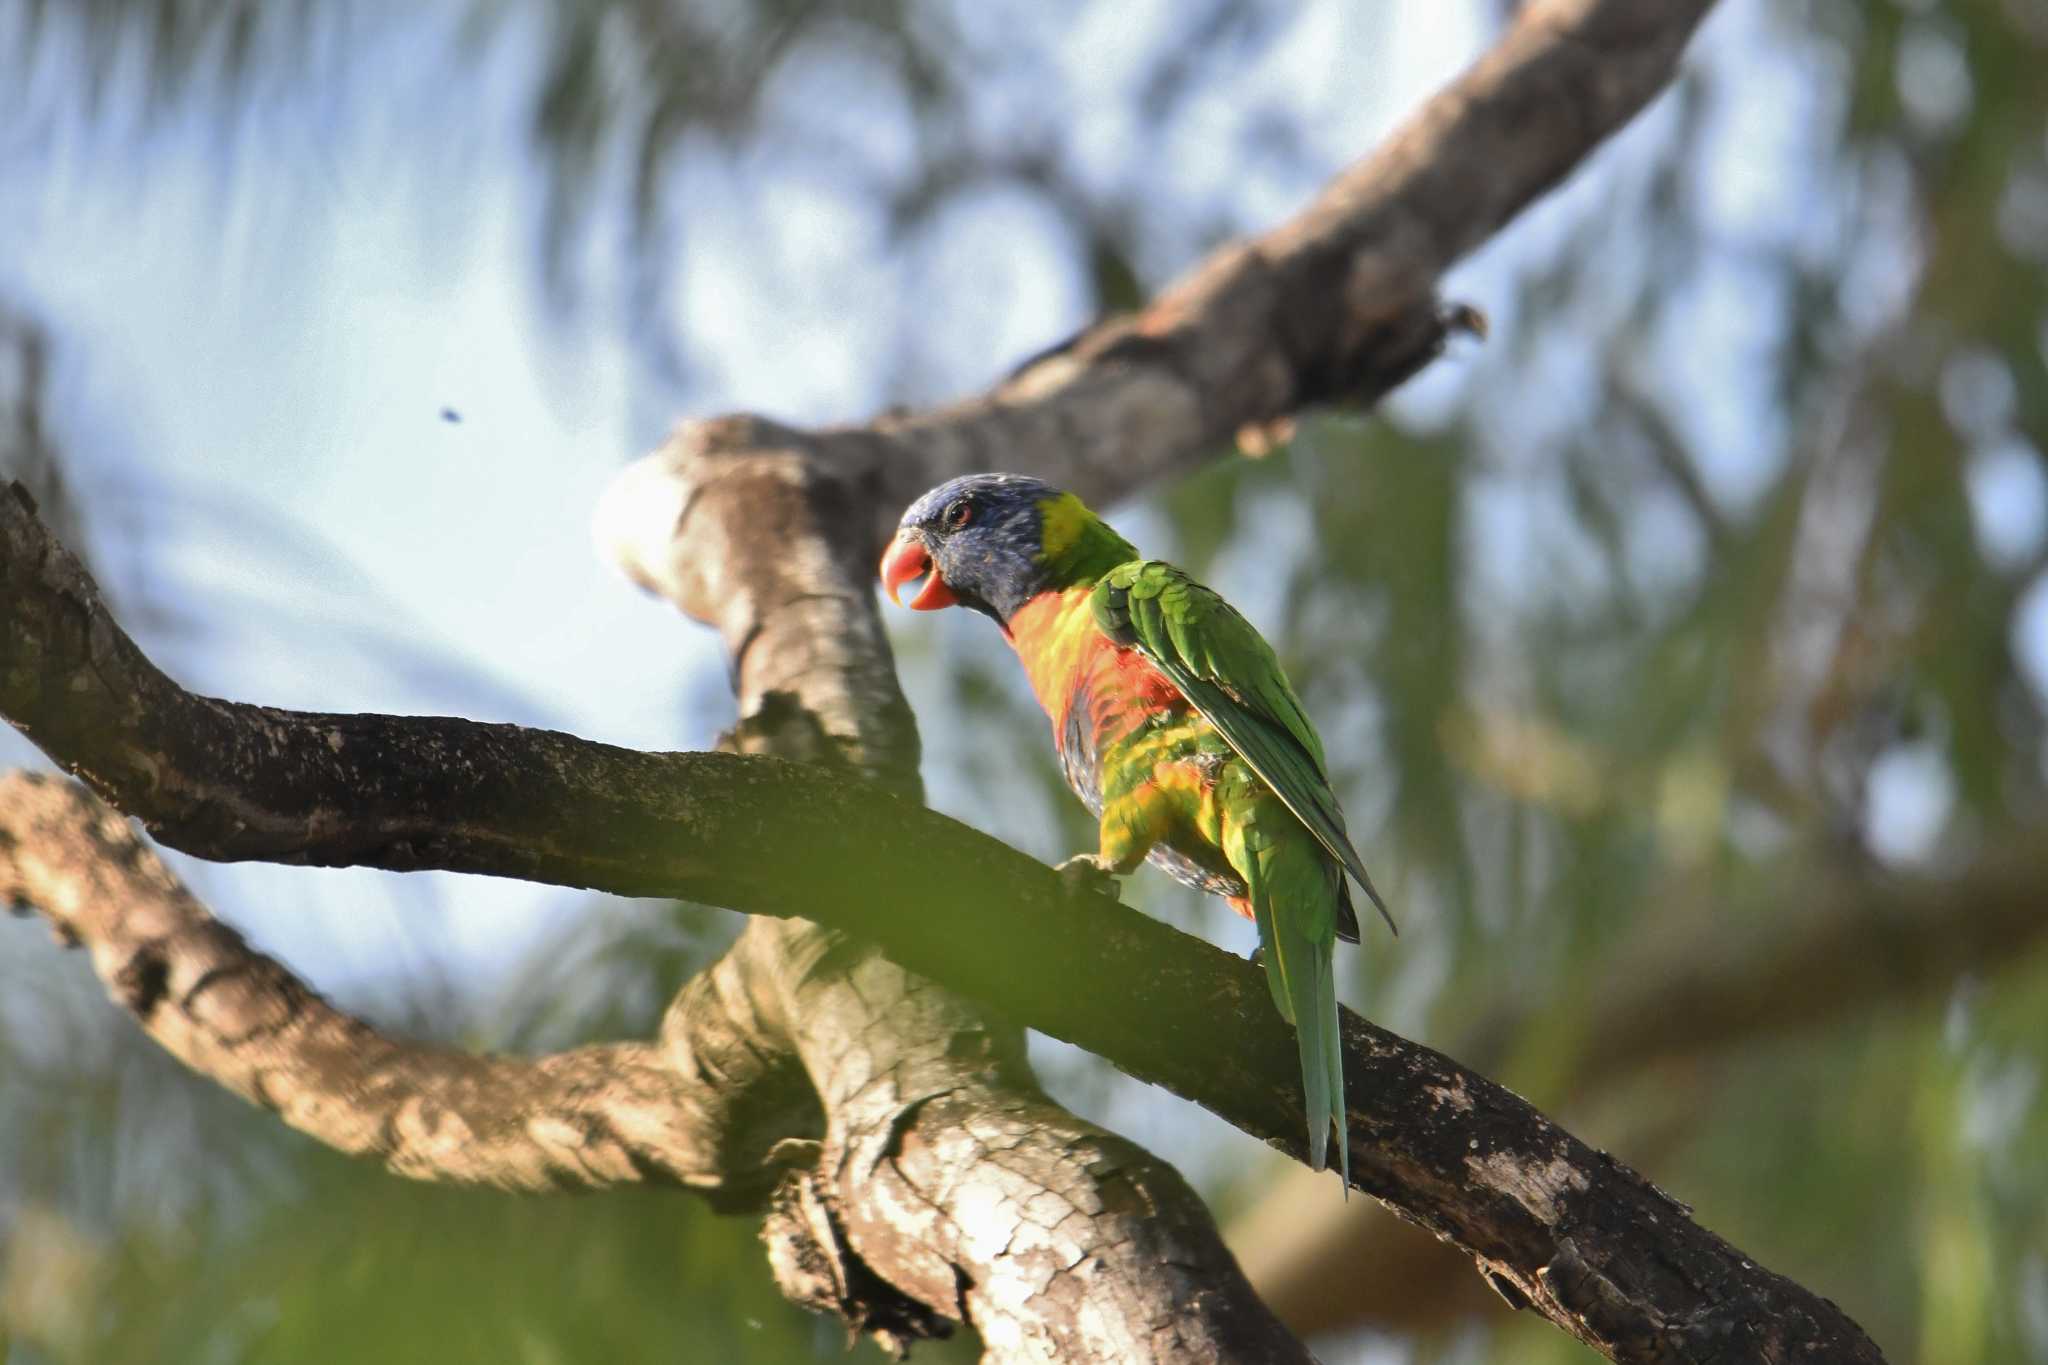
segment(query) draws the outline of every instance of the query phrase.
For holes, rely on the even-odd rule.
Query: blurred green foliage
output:
[[[1451,287],[1494,315],[1494,340],[1458,350],[1380,415],[1318,414],[1270,459],[1227,461],[1125,513],[1141,542],[1210,578],[1268,629],[1323,727],[1369,860],[1400,910],[1403,938],[1359,951],[1346,997],[1380,1020],[1473,1061],[1693,1203],[1705,1225],[1851,1310],[1895,1359],[1974,1365],[2048,1358],[2048,953],[1982,962],[1940,994],[1854,1002],[1786,1027],[1764,1007],[1735,1039],[1605,1076],[1581,1067],[1596,1010],[1631,965],[1710,924],[1790,924],[1815,873],[1957,875],[1985,857],[2048,844],[2048,84],[2048,19],[2022,0],[1729,0],[1677,91]],[[839,1345],[775,1298],[746,1224],[714,1220],[686,1198],[631,1194],[553,1203],[417,1188],[329,1157],[188,1080],[123,1032],[89,986],[16,990],[37,959],[6,929],[0,1219],[9,1243],[0,1306],[12,1361],[806,1359]],[[1292,6],[1211,0],[1160,26],[1113,116],[1132,129],[1108,175],[1079,154],[1060,38],[1081,7],[555,2],[470,9],[460,36],[477,53],[524,25],[540,35],[526,135],[545,186],[536,257],[557,295],[588,305],[579,235],[621,229],[637,267],[611,310],[657,366],[674,360],[659,285],[691,227],[673,179],[692,154],[755,168],[831,163],[835,193],[887,204],[898,250],[931,250],[953,199],[999,183],[1044,201],[1102,308],[1125,307],[1217,238],[1265,223],[1244,195],[1177,193],[1155,170],[1287,31]],[[365,7],[97,3],[31,7],[29,61],[78,63],[83,114],[136,61],[157,104],[211,99],[232,116],[264,82],[311,78],[386,18]],[[905,628],[905,681],[920,704],[934,799],[1049,857],[1087,840],[1020,679],[979,621]],[[1159,1105],[1091,1059],[1047,1055],[1057,1092],[1170,1151],[1224,1209],[1255,1200],[1273,1168],[1240,1160],[1206,1117]],[[661,991],[717,940],[707,926],[682,951],[633,943],[577,979],[634,982],[634,1010],[572,1009],[524,1034],[530,982],[478,1041],[530,1043],[650,1027]],[[1529,1316],[1498,1314],[1383,1349],[1431,1360],[1582,1361],[1587,1353]],[[834,71],[907,116],[907,151],[871,161],[833,136]],[[1270,119],[1219,154],[1292,167],[1305,187],[1334,168],[1309,129]],[[1147,908],[1233,943],[1228,915],[1155,879],[1135,882]],[[942,378],[907,364],[882,371],[877,400],[922,396]]]

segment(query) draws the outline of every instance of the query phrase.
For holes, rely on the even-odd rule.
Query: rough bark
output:
[[[777,982],[794,1043],[828,1116],[823,1141],[783,1182],[764,1234],[784,1292],[872,1331],[876,1310],[973,1322],[992,1360],[1307,1361],[1308,1354],[1251,1291],[1199,1199],[1172,1169],[1135,1146],[1068,1113],[1038,1092],[1023,1058],[1021,1034],[1007,1024],[990,1024],[958,997],[837,933],[799,921],[756,921],[747,934],[766,956],[756,978]],[[911,1317],[913,1334],[930,1325]]]
[[[734,1096],[761,1094],[756,1084],[677,1084],[675,1062],[652,1043],[619,1043],[581,1048],[534,1060],[487,1056],[395,1039],[328,1004],[290,972],[205,911],[122,817],[70,782],[48,775],[16,772],[0,777],[0,902],[43,912],[62,942],[83,945],[110,993],[157,1043],[186,1065],[339,1151],[380,1159],[397,1173],[415,1178],[533,1190],[657,1180],[718,1192],[743,1179],[750,1165],[729,1149],[745,1126],[721,1110]],[[677,1010],[720,995],[725,981],[717,968],[689,984]],[[730,1047],[697,1075],[720,1078],[751,1060],[744,1048]],[[774,1116],[777,1137],[803,1117]]]
[[[1545,1077],[1545,1094],[1557,1094],[1566,1115],[1595,1105],[1650,1067],[1657,1069],[1659,1108],[1628,1114],[1609,1140],[1642,1160],[1683,1140],[1712,1105],[1716,1059],[1766,1037],[1779,1041],[1875,1009],[1911,1008],[1973,974],[1991,975],[2031,961],[2048,943],[2048,856],[2038,853],[1993,857],[1953,876],[1883,885],[1829,884],[1806,871],[1785,877],[1773,901],[1798,913],[1716,914],[1679,942],[1661,937],[1596,974],[1606,986],[1589,1008],[1573,1055]],[[1443,1332],[1488,1304],[1460,1258],[1376,1209],[1306,1204],[1307,1172],[1296,1172],[1276,1183],[1226,1234],[1254,1284],[1293,1330],[1309,1336],[1367,1326],[1395,1332]],[[1505,1005],[1466,1033],[1458,1055],[1485,1072],[1511,1052],[1537,1007]]]

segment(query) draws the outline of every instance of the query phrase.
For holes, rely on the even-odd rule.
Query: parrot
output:
[[[1030,476],[989,473],[953,478],[921,496],[907,508],[879,566],[883,588],[894,603],[905,585],[923,579],[907,606],[918,611],[963,606],[993,618],[1017,655],[1048,718],[1065,780],[1100,822],[1098,849],[1059,865],[1068,885],[1108,891],[1147,859],[1177,879],[1221,898],[1255,925],[1266,979],[1278,1013],[1297,1030],[1312,1169],[1326,1170],[1328,1137],[1336,1128],[1342,1179],[1350,1182],[1334,965],[1335,943],[1360,941],[1349,884],[1355,881],[1386,921],[1395,924],[1350,840],[1330,782],[1322,742],[1270,646],[1248,621],[1214,592],[1168,562],[1147,559],[1076,496]]]

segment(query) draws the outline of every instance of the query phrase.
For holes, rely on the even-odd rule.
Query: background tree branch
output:
[[[350,1155],[371,1156],[405,1177],[532,1191],[652,1180],[716,1191],[746,1168],[722,1148],[730,1119],[718,1110],[756,1089],[744,1075],[733,1086],[678,1085],[672,1063],[651,1044],[613,1042],[533,1060],[487,1056],[396,1039],[329,1005],[292,973],[207,913],[121,817],[71,782],[19,771],[0,778],[0,898],[18,910],[40,909],[62,941],[84,946],[109,993],[159,1045],[190,1067],[318,1140]],[[731,1037],[718,1058],[726,1067],[775,1050],[746,1048],[760,1024],[726,1009],[717,1016]],[[707,1033],[711,1012],[697,1007],[698,996],[720,1000],[722,982],[709,972],[686,988],[676,1007]]]

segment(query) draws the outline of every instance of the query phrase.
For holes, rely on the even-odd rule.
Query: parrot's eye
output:
[[[942,513],[942,524],[950,531],[958,531],[964,528],[972,521],[975,509],[973,503],[966,499],[960,499],[949,504]]]

